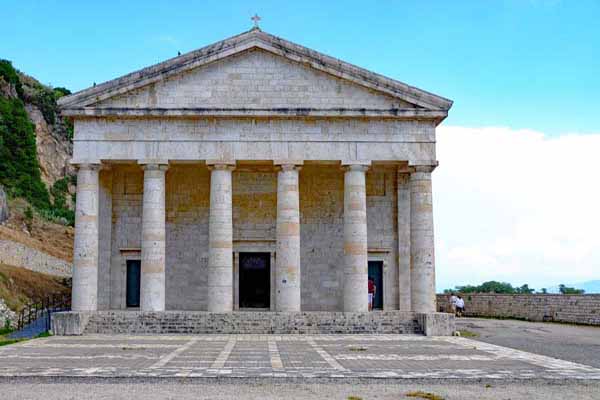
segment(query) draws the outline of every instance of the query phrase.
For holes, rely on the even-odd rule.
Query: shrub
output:
[[[40,110],[45,120],[49,124],[54,125],[56,121],[57,105],[55,96],[54,92],[50,89],[44,86],[39,85],[41,86],[37,87],[32,101]]]
[[[12,65],[10,61],[4,59],[0,59],[0,76],[4,78],[4,80],[11,84],[15,86],[17,94],[18,94],[19,98],[23,98],[24,96],[22,85],[18,76],[17,72]]]
[[[48,192],[42,181],[38,162],[34,127],[29,119],[21,99],[6,99],[0,97],[0,183],[5,186],[13,197],[23,197],[31,203],[35,208],[48,208],[50,204]]]
[[[32,230],[33,216],[33,211],[31,207],[29,206],[28,206],[25,211],[24,214],[25,223],[29,232],[33,231]]]

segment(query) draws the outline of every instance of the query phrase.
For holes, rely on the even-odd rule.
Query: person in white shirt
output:
[[[458,317],[462,317],[465,309],[465,305],[464,301],[461,296],[462,295],[458,295],[458,298],[456,302],[456,314]]]
[[[456,315],[456,303],[458,299],[456,295],[452,292],[450,298],[450,302],[451,312]]]

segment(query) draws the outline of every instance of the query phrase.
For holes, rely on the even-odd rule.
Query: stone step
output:
[[[365,334],[370,333],[393,334],[418,334],[422,332],[414,313],[394,312],[351,313],[331,312],[304,312],[296,313],[250,312],[215,313],[192,311],[144,312],[124,311],[101,311],[92,314],[84,330],[84,334],[335,334]]]

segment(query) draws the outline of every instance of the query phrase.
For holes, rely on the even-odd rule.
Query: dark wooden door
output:
[[[141,260],[128,260],[127,263],[126,290],[126,307],[140,307],[140,291],[141,269]]]
[[[379,309],[383,310],[383,261],[368,261],[368,276],[373,279],[376,286],[376,290],[373,305],[373,309]]]
[[[240,253],[239,262],[239,308],[270,308],[270,253]]]

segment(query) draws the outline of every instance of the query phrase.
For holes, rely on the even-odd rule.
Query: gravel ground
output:
[[[489,343],[574,362],[600,368],[600,327],[571,325],[554,323],[543,323],[512,320],[504,320],[465,318],[457,319],[457,329],[471,331],[479,336],[469,338]]]
[[[104,382],[94,383],[90,379],[84,383],[48,383],[22,382],[14,384],[0,383],[1,399],[81,400],[86,399],[142,399],[146,400],[161,399],[209,399],[213,400],[226,399],[331,399],[355,400],[362,399],[420,399],[416,397],[406,397],[407,394],[421,391],[435,394],[444,400],[487,399],[573,399],[584,400],[600,398],[600,386],[596,383],[549,384],[545,382],[531,382],[491,383],[428,383],[394,384],[377,383],[371,384],[277,384],[269,383],[259,384],[167,383],[108,383]]]

